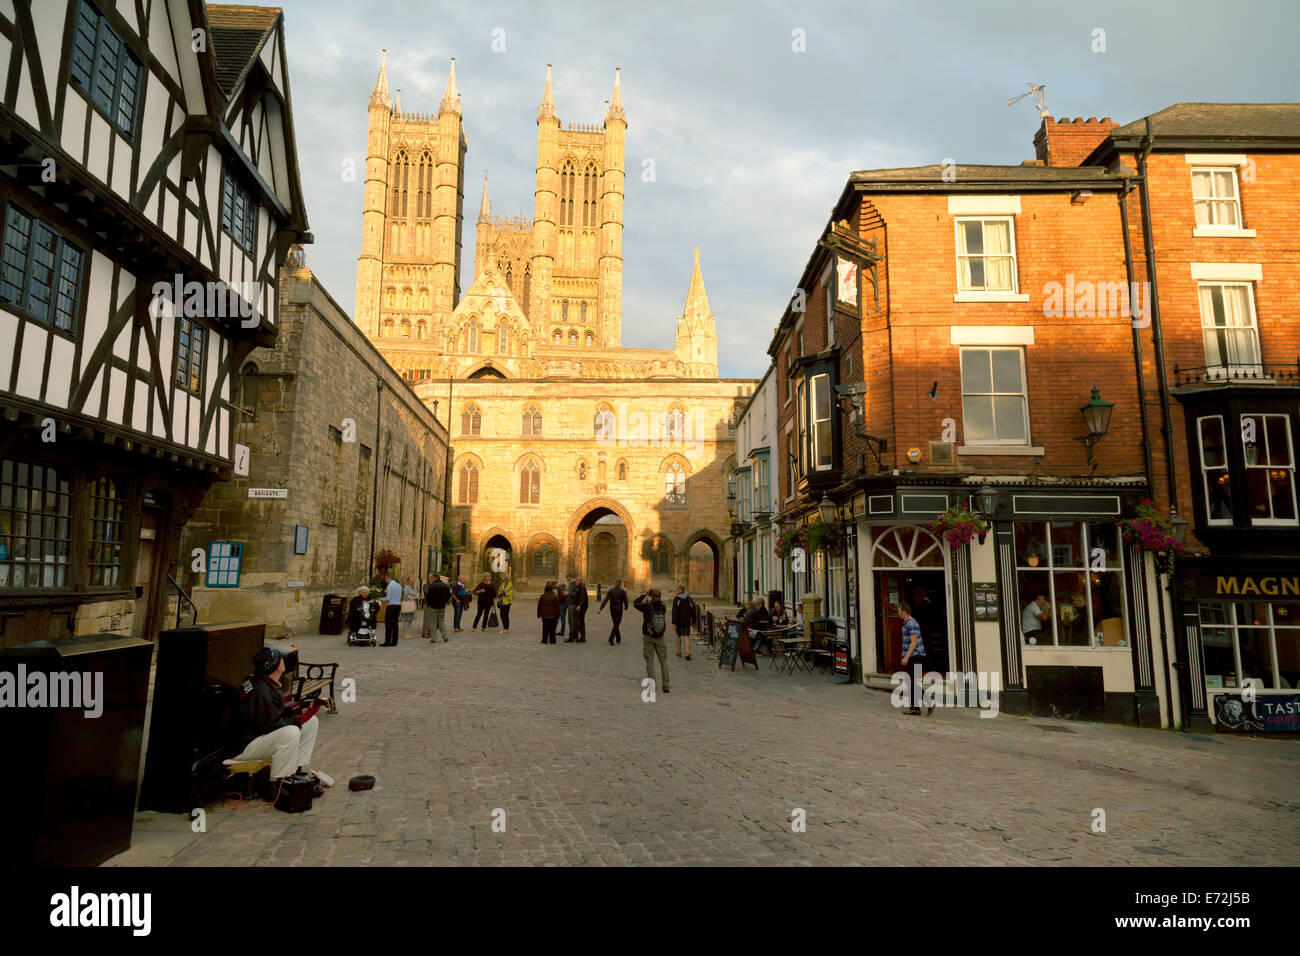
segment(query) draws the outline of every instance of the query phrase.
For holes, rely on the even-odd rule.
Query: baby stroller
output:
[[[379,610],[379,603],[358,594],[350,601],[348,615],[348,630],[347,645],[352,646],[376,646],[377,619]]]

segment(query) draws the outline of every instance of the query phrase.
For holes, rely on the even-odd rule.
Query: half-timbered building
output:
[[[282,15],[278,9],[165,0],[112,5],[105,0],[15,1],[0,8],[0,202],[3,206],[0,303],[0,645],[106,631],[153,637],[178,559],[179,530],[209,487],[246,467],[236,433],[240,397],[231,393],[247,353],[276,339],[276,274],[292,244],[309,241],[297,167]]]

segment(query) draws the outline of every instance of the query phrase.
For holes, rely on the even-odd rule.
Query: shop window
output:
[[[1125,591],[1121,540],[1115,522],[1015,522],[1014,543],[1016,560],[1017,608],[1023,640],[1026,644],[1080,647],[1108,647],[1127,646]]]
[[[1208,689],[1238,689],[1251,685],[1258,689],[1293,690],[1300,686],[1300,604],[1267,602],[1204,602],[1199,605],[1200,628],[1204,656],[1206,685]]]
[[[88,576],[88,587],[113,587],[117,585],[122,559],[123,537],[123,502],[119,496],[114,481],[102,476],[90,485]]]
[[[0,561],[0,588],[51,588],[68,586],[67,569],[70,546],[71,498],[69,481],[54,468],[6,459],[0,465],[0,544],[4,544],[4,556]]]
[[[1026,381],[1023,348],[961,348],[963,421],[963,438],[968,445],[990,445],[995,444],[1027,446],[1029,442]]]
[[[956,219],[958,273],[959,291],[964,292],[1002,292],[1013,293],[1017,292],[1013,225],[1010,218],[996,219]]]
[[[1295,467],[1289,417],[1284,414],[1254,414],[1241,416],[1241,432],[1246,465],[1244,478],[1248,512],[1252,525],[1292,525],[1296,523]]]

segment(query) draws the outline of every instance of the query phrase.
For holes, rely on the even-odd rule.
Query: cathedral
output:
[[[370,99],[361,247],[357,271],[355,322],[447,427],[450,437],[447,526],[454,547],[442,567],[468,579],[505,562],[518,587],[535,592],[547,580],[576,573],[593,586],[627,578],[631,586],[688,584],[694,594],[730,594],[731,569],[722,558],[730,528],[726,511],[727,477],[734,466],[734,419],[756,384],[750,379],[718,379],[715,323],[704,286],[697,248],[672,349],[624,348],[621,343],[626,116],[618,71],[602,124],[561,124],[554,99],[549,65],[539,108],[534,218],[493,218],[486,177],[477,218],[473,277],[463,295],[460,284],[466,135],[454,60],[436,113],[409,113],[390,93],[383,59]]]

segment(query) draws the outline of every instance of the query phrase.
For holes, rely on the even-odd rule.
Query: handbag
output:
[[[491,608],[486,624],[487,628],[499,628],[499,622],[496,605],[494,603]]]
[[[406,614],[414,614],[416,610],[416,603],[414,599],[404,599],[401,603],[401,613]]]

